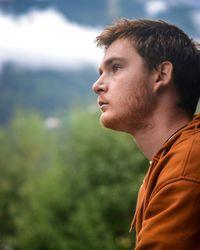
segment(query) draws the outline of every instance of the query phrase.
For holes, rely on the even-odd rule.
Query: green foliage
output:
[[[1,245],[4,245],[4,242],[10,242],[10,239],[16,232],[15,218],[19,211],[16,211],[16,204],[21,203],[23,197],[22,195],[23,189],[27,185],[31,185],[32,179],[39,177],[43,167],[49,162],[51,157],[48,156],[44,149],[48,138],[39,117],[35,115],[30,115],[26,118],[21,114],[17,114],[8,127],[0,130],[0,141],[1,145],[0,156],[0,195],[1,199],[0,208],[0,222],[1,220],[0,229]],[[40,163],[46,159],[43,165]]]
[[[0,169],[1,173],[0,190],[1,201],[0,250],[10,246],[13,250],[56,250],[86,250],[90,249],[121,250],[129,249],[133,243],[133,235],[129,235],[128,231],[136,200],[138,188],[146,170],[146,161],[137,148],[130,136],[109,131],[98,126],[98,115],[86,112],[72,112],[68,122],[63,124],[60,129],[47,129],[39,116],[34,114],[18,114],[6,128],[0,130],[1,149],[0,154]]]

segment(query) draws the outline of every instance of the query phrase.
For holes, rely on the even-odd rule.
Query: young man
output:
[[[200,115],[193,116],[195,112],[200,94],[200,52],[196,43],[177,27],[162,21],[144,20],[134,20],[122,19],[105,29],[97,38],[97,45],[105,48],[105,54],[99,69],[100,76],[93,86],[93,90],[98,94],[98,103],[102,111],[100,118],[101,123],[108,128],[129,133],[134,137],[139,147],[150,161],[150,167],[139,192],[136,210],[132,223],[132,229],[136,227],[136,250],[195,250],[200,249]]]

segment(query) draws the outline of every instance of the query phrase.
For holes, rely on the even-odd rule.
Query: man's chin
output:
[[[102,113],[99,120],[100,120],[100,124],[104,127],[113,129],[112,128],[112,123],[113,123],[111,118],[106,115],[108,114]]]
[[[99,120],[100,120],[100,124],[104,127],[110,129],[120,131],[119,126],[118,128],[119,124],[114,118],[109,116],[106,114],[102,113]]]

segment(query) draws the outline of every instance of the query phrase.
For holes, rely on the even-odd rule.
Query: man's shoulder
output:
[[[173,150],[175,154],[171,156],[171,161],[172,165],[176,157],[177,157],[179,162],[177,165],[180,169],[180,175],[184,178],[190,178],[195,180],[195,179],[200,181],[200,128],[199,128],[192,132],[190,131],[183,133],[182,138],[180,138],[180,142],[179,142],[175,145],[174,146],[174,150],[172,147],[172,152],[173,154]]]
[[[173,182],[177,180],[181,180],[181,179],[200,183],[200,129],[193,132],[187,131],[180,136],[180,137],[164,155],[160,158],[155,166],[155,172],[158,171],[157,186],[164,185],[168,183]]]

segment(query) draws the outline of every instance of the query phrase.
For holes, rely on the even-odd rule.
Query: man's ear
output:
[[[154,84],[154,91],[156,92],[165,87],[169,86],[172,82],[173,78],[173,64],[169,61],[164,61],[157,67],[156,72],[156,80]]]

